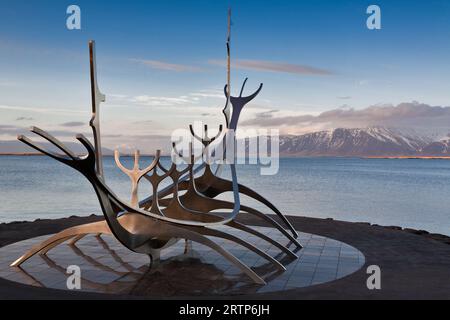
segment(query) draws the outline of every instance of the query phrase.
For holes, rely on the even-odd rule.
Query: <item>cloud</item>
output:
[[[204,89],[206,90],[200,90],[185,94],[176,96],[156,96],[144,94],[141,95],[131,96],[116,94],[112,95],[115,102],[118,103],[124,103],[137,105],[156,106],[186,106],[193,105],[198,106],[199,101],[207,101],[213,99],[220,99],[225,101],[225,96],[222,90]]]
[[[121,100],[119,99],[123,99],[127,98],[127,95],[121,94],[110,94],[112,93],[108,94],[108,98],[118,99]]]
[[[83,126],[87,123],[76,121],[71,121],[73,122],[68,122],[60,124],[61,126],[66,127],[78,127]]]
[[[25,111],[40,113],[49,114],[65,114],[69,115],[76,114],[89,114],[89,112],[85,111],[78,110],[64,109],[54,109],[48,108],[32,107],[12,106],[4,105],[0,105],[0,109],[8,110]]]
[[[137,125],[142,124],[146,125],[150,124],[153,124],[154,121],[152,120],[141,120],[139,121],[135,121],[134,124],[139,124]]]
[[[333,74],[333,72],[326,70],[313,67],[309,66],[293,64],[275,62],[256,60],[234,60],[232,63],[232,67],[242,69],[273,72],[282,73],[299,74],[304,75],[320,75],[324,76]],[[226,66],[226,61],[222,60],[209,60],[208,63],[212,65]]]
[[[340,96],[336,98],[343,100],[348,100],[352,98],[351,96]]]
[[[198,97],[203,98],[215,98],[224,99],[225,97],[223,90],[200,90],[199,92],[195,92],[190,94],[190,96]]]
[[[26,117],[23,116],[16,118],[16,121],[31,121],[35,119],[31,117]]]
[[[363,79],[364,80],[360,80],[356,82],[356,85],[359,86],[365,86],[369,84],[370,82],[369,80]]]
[[[129,60],[143,65],[144,65],[153,69],[154,69],[177,72],[198,72],[202,71],[202,69],[198,67],[186,65],[170,63],[156,60],[135,59],[131,59]]]
[[[35,135],[31,133],[30,134],[29,127],[16,126],[10,125],[0,125],[0,135],[9,136],[15,136],[21,134],[29,135],[30,137]],[[69,131],[57,129],[50,129],[52,130],[48,130],[48,132],[56,137],[75,137],[78,132]],[[83,132],[83,134],[91,134],[88,132]]]
[[[12,125],[6,125],[0,124],[0,130],[9,130],[17,128],[20,128]]]
[[[352,108],[339,108],[324,112],[316,116],[310,115],[299,115],[294,113],[277,117],[275,113],[269,111],[256,114],[253,118],[242,122],[241,126],[275,127],[280,127],[292,132],[300,132],[302,133],[320,129],[349,128],[361,128],[371,126],[375,126],[398,127],[439,132],[448,132],[450,125],[450,107],[434,106],[417,102],[411,102],[409,103],[402,103],[395,106],[390,104],[386,105],[375,105],[364,109],[356,110]]]
[[[142,104],[150,106],[168,106],[192,103],[192,100],[185,96],[175,97],[152,96],[146,95],[142,95],[131,98],[131,101],[140,104]]]
[[[141,150],[143,154],[153,154],[157,149],[161,149],[167,155],[171,148],[170,137],[170,132],[166,134],[165,132],[161,134],[156,133],[152,133],[152,130],[148,130],[148,124],[143,120],[139,126],[137,122],[125,123],[121,121],[114,123],[105,122],[101,132],[103,148],[113,149],[119,145],[125,145],[132,149],[137,148]],[[70,142],[80,144],[75,139],[76,133],[83,133],[93,144],[92,133],[88,130],[82,130],[78,131],[79,128],[69,128],[65,129],[60,124],[56,125],[46,124],[41,123],[39,126],[46,131],[60,140],[65,143]],[[40,144],[45,140],[30,132],[28,126],[19,126],[8,124],[0,124],[0,141],[16,141],[17,135],[25,135]],[[84,148],[80,145],[80,150]]]
[[[17,135],[22,134],[24,134],[28,132],[30,132],[26,129],[28,128],[10,125],[1,125],[0,123],[0,137],[2,136],[12,138],[14,139]]]
[[[269,111],[265,111],[257,113],[256,116],[257,118],[262,119],[272,118],[273,114],[279,112],[279,110],[267,110]]]
[[[171,150],[171,135],[145,134],[141,135],[130,135],[119,137],[120,138],[109,139],[105,136],[101,136],[104,138],[104,145],[112,149],[117,149],[124,153],[132,154],[135,149],[139,149],[142,154],[154,154],[156,150],[161,150],[164,155],[169,155]]]

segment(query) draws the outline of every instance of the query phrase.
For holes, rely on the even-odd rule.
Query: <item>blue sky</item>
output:
[[[222,89],[226,81],[225,69],[221,64],[226,57],[225,45],[227,8],[231,5],[233,11],[232,52],[234,64],[232,81],[235,91],[245,77],[249,77],[248,90],[256,88],[261,81],[265,86],[261,94],[243,114],[244,125],[259,117],[287,118],[308,115],[317,116],[326,111],[339,109],[362,110],[374,105],[396,105],[415,101],[432,106],[449,106],[450,36],[450,2],[445,0],[413,1],[400,0],[380,1],[334,0],[282,1],[36,1],[0,0],[0,124],[7,129],[0,133],[0,139],[10,140],[13,127],[21,127],[33,124],[56,131],[88,131],[87,125],[75,125],[79,122],[87,123],[90,109],[87,41],[95,38],[97,45],[98,73],[101,89],[107,96],[102,116],[109,146],[128,143],[134,137],[166,135],[173,129],[185,126],[195,120],[202,120],[214,125],[221,121],[220,110],[223,105]],[[300,133],[341,123],[330,119],[328,124],[316,121],[313,126],[307,121],[279,127],[286,133]],[[382,14],[382,30],[366,29],[366,8],[371,4],[379,4]],[[80,6],[82,30],[69,31],[66,27],[66,9],[71,3]],[[117,130],[128,137],[117,138]],[[258,70],[248,69],[249,62]]]

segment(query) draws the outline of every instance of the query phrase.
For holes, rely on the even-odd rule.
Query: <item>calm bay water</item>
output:
[[[279,173],[275,176],[260,176],[258,166],[238,166],[239,181],[254,189],[272,201],[283,212],[287,214],[325,218],[329,217],[341,220],[370,222],[385,225],[396,225],[421,229],[450,235],[450,160],[406,160],[384,159],[328,158],[304,158],[300,159],[281,159]],[[31,220],[39,218],[53,218],[100,213],[100,208],[92,188],[84,177],[74,170],[46,157],[36,156],[29,157],[0,156],[0,222]],[[128,199],[130,185],[127,177],[115,166],[113,158],[105,157],[106,180],[115,192],[124,199]],[[150,184],[143,182],[140,189],[141,199],[150,193]],[[131,168],[133,159],[124,157],[123,161]],[[243,203],[254,205],[253,201],[243,196]],[[142,166],[151,160],[144,157]],[[257,203],[256,208],[269,212]],[[230,195],[223,198],[231,199]]]

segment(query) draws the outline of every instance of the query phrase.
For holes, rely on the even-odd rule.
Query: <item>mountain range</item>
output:
[[[327,131],[320,131],[297,136],[291,135],[280,137],[280,156],[339,156],[384,157],[411,156],[450,156],[450,138],[436,139],[436,135],[422,135],[411,131],[380,127],[370,127],[368,128],[359,128],[353,129],[339,128]]]

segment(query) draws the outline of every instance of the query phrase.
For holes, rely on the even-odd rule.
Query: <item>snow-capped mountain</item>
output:
[[[371,128],[345,129],[341,128],[328,131],[323,131],[306,134],[298,136],[280,136],[280,154],[286,156],[450,156],[450,140],[444,140],[436,141],[436,135],[421,135],[411,130],[404,130],[380,127],[369,127]]]

